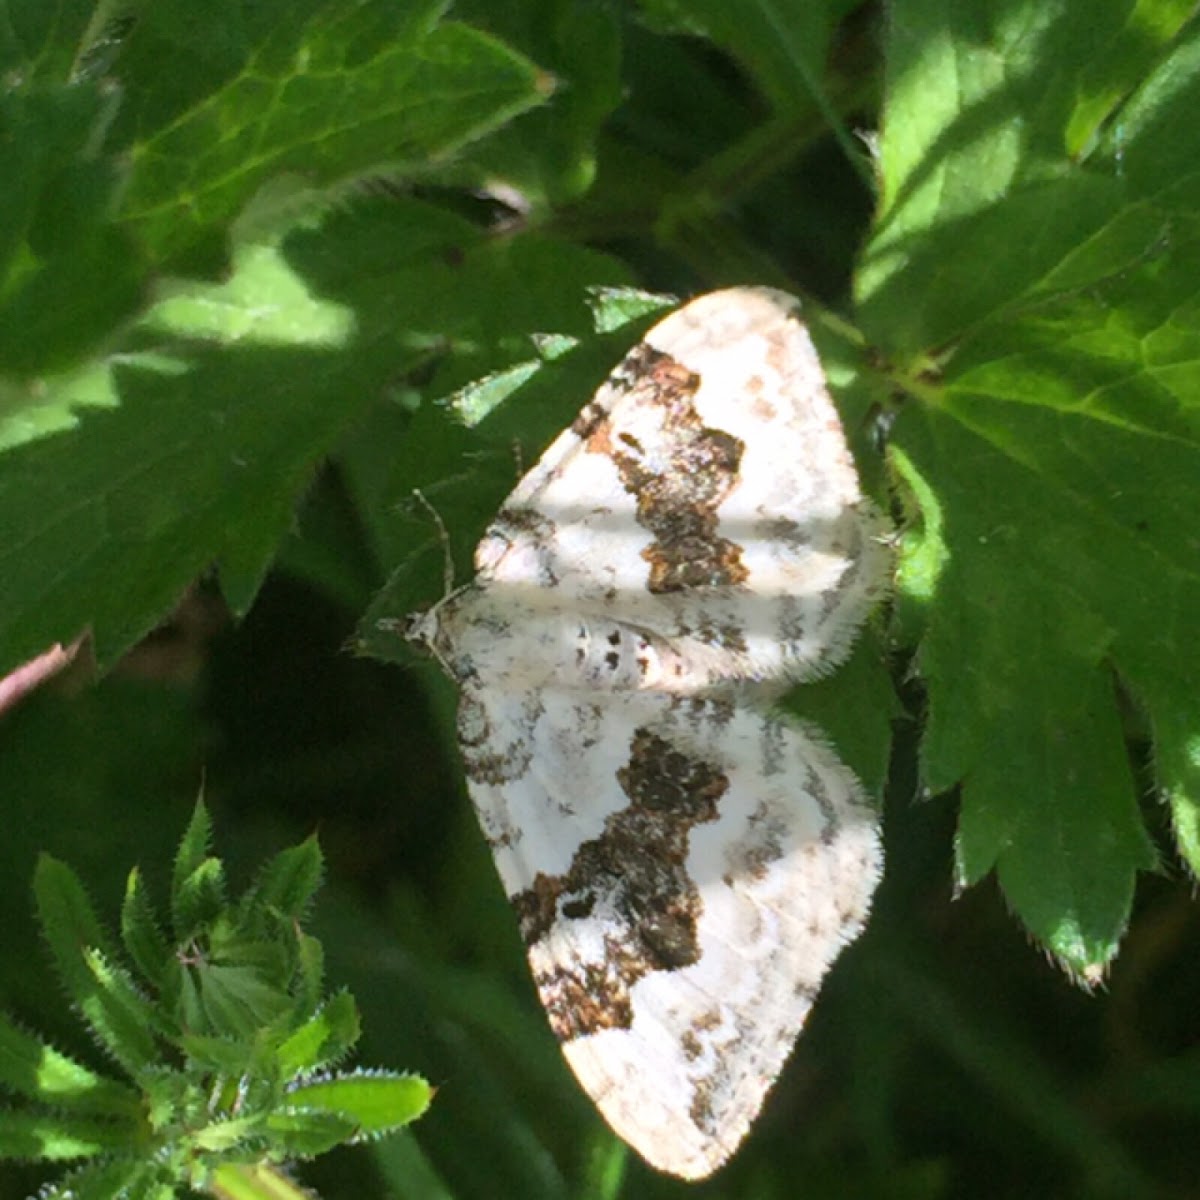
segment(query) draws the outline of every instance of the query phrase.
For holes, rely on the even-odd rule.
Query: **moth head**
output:
[[[403,619],[401,630],[402,635],[407,642],[415,644],[425,649],[432,651],[436,643],[440,628],[438,613],[439,604],[427,610],[408,613]]]
[[[456,668],[453,650],[453,635],[449,628],[456,601],[471,587],[465,585],[446,595],[429,609],[407,614],[403,619],[400,630],[405,640],[431,655],[451,678],[460,679],[464,673],[461,666]]]

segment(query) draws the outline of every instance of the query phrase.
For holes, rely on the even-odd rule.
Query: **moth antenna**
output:
[[[443,598],[450,596],[455,589],[455,567],[452,555],[448,530],[438,511],[419,488],[413,488],[413,497],[425,510],[435,525],[442,545],[444,557],[443,572]]]

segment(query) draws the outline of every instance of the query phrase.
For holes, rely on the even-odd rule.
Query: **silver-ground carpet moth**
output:
[[[656,1168],[687,1178],[703,1178],[730,1157],[747,1132],[788,1055],[833,960],[862,929],[881,868],[878,822],[857,781],[817,730],[772,712],[771,704],[791,683],[823,675],[840,663],[885,583],[889,561],[880,517],[864,496],[819,361],[792,296],[744,286],[695,298],[651,329],[509,496],[475,551],[476,580],[412,622],[408,636],[432,649],[461,688],[459,735],[471,797],[521,927],[536,985],[571,1068],[614,1130]]]

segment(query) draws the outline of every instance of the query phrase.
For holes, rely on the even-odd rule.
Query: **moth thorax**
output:
[[[641,689],[654,670],[656,658],[653,647],[646,635],[628,626],[612,622],[579,622],[574,639],[574,660],[579,674],[585,683],[600,688],[625,691]]]

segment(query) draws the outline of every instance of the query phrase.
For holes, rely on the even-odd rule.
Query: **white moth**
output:
[[[689,1179],[707,1176],[731,1155],[746,1134],[787,1057],[833,959],[862,929],[882,864],[877,821],[854,776],[818,732],[771,713],[770,702],[793,682],[824,674],[841,661],[883,585],[889,567],[879,516],[864,498],[818,359],[792,297],[767,288],[736,288],[696,298],[663,320],[636,346],[507,499],[476,551],[476,581],[415,620],[408,635],[434,650],[461,688],[459,734],[471,796],[521,927],[538,990],[571,1068],[614,1130],[654,1167]]]

